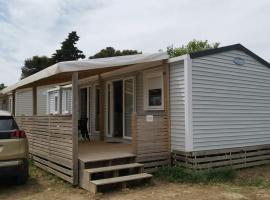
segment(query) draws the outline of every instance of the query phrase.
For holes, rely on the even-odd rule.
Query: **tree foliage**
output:
[[[181,47],[176,47],[170,46],[172,47],[167,47],[167,52],[171,58],[172,57],[181,56],[181,55],[188,54],[204,50],[209,49],[218,48],[220,43],[217,42],[215,43],[210,44],[208,41],[209,40],[202,41],[204,40],[195,40],[195,39],[191,41],[186,45],[182,45]]]
[[[62,44],[61,48],[54,53],[51,58],[44,56],[34,56],[31,58],[29,58],[24,61],[24,65],[22,68],[21,79],[25,78],[42,70],[48,67],[49,66],[54,64],[58,62],[65,61],[77,60],[80,58],[85,58],[85,56],[82,51],[75,46],[79,38],[74,30],[73,32],[69,33],[67,39],[60,44]]]
[[[81,59],[85,58],[85,56],[81,50],[80,50],[75,46],[77,42],[79,39],[79,37],[75,31],[71,31],[73,32],[69,33],[68,38],[63,41],[60,49],[56,50],[56,51],[52,56],[52,64],[64,61],[69,61]]]
[[[4,89],[6,87],[3,82],[2,84],[1,82],[0,86],[0,90]]]
[[[25,78],[42,70],[46,68],[51,65],[51,59],[45,56],[34,56],[31,58],[29,58],[24,61],[24,66],[22,68],[21,79]]]
[[[136,50],[116,50],[112,47],[106,47],[106,48],[101,50],[97,53],[94,55],[89,57],[89,59],[99,58],[112,57],[117,56],[132,55],[136,54],[140,54],[143,53]]]

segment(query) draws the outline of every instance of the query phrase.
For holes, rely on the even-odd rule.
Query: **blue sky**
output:
[[[92,55],[106,46],[112,46],[118,49],[136,49],[145,52],[155,52],[170,45],[179,46],[195,38],[214,42],[218,41],[223,46],[238,43],[242,44],[265,59],[270,61],[270,0],[264,0],[257,1],[251,0],[157,0],[138,0],[134,1],[122,0],[45,0],[0,0],[0,82],[10,85],[18,81],[20,76],[20,69],[25,59],[37,55],[45,55],[49,56],[60,47],[60,43],[65,39],[68,33],[74,30],[79,34],[80,40],[77,45],[87,56]]]

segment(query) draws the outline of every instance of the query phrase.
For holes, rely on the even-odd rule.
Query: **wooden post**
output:
[[[12,107],[11,105],[12,110],[12,114],[14,117],[16,112],[15,111],[16,108],[15,107],[15,101],[16,95],[15,94],[15,90],[13,90],[12,93]]]
[[[132,119],[131,117],[132,123],[132,146],[133,152],[136,156],[137,152],[137,117],[136,112],[133,112],[132,115]]]
[[[168,150],[170,153],[171,149],[171,141],[170,124],[170,96],[169,79],[170,81],[169,74],[170,76],[169,65],[167,64],[165,64],[164,81],[163,80],[164,86],[164,105],[166,117],[167,123],[167,128],[168,146]]]
[[[32,95],[33,101],[33,114],[32,112],[33,116],[37,115],[37,87],[35,86],[34,85],[32,89],[33,93],[32,91],[33,97]]]
[[[78,72],[73,72],[72,77],[72,136],[73,152],[72,150],[73,158],[73,185],[77,185],[78,183],[78,128],[79,110],[79,98],[78,79]]]
[[[99,118],[100,116],[99,121],[100,136],[100,140],[103,141],[104,141],[105,136],[105,132],[104,123],[105,122],[104,107],[105,104],[103,103],[105,102],[104,99],[105,92],[104,91],[104,81],[102,80],[100,75],[99,74],[98,83],[99,81],[100,93],[100,98],[99,109],[100,113]]]

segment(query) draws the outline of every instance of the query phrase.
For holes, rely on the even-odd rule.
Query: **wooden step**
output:
[[[94,173],[107,172],[112,171],[116,171],[124,169],[139,168],[141,168],[145,165],[138,163],[132,163],[128,164],[118,165],[103,167],[89,169],[85,169],[86,172],[87,170],[87,172],[92,174]]]
[[[137,180],[149,179],[150,180],[152,179],[152,175],[150,174],[145,173],[142,173],[138,174],[132,175],[117,177],[105,179],[102,179],[88,182],[90,183],[89,188],[92,193],[96,194],[98,186],[108,185],[113,184],[120,183],[124,183]]]

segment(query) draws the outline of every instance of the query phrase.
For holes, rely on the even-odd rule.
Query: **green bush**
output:
[[[220,182],[226,182],[231,181],[236,178],[236,173],[233,169],[229,168],[216,169],[212,169],[200,171],[197,171],[181,167],[182,166],[174,166],[172,167],[165,167],[161,168],[157,171],[156,175],[158,178],[167,180],[172,182],[191,183],[199,183]]]

